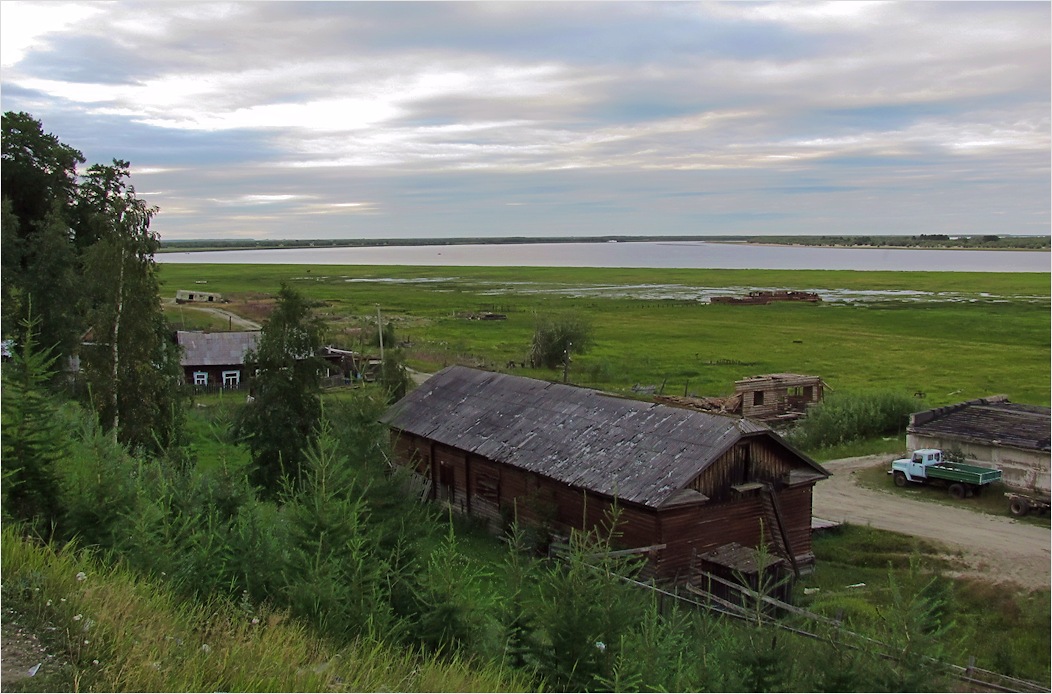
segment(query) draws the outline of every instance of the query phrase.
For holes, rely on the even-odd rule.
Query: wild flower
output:
[[[79,614],[74,615],[73,620],[76,621],[80,621],[82,618],[82,614],[78,613]]]
[[[51,599],[48,599],[46,602],[46,606],[50,607],[53,604]]]
[[[597,641],[595,644],[596,649],[600,651],[601,652],[605,652],[606,648],[606,644],[605,643],[601,641]]]
[[[202,645],[200,650],[205,653],[207,654],[211,652],[211,647],[206,643]]]
[[[253,625],[257,625],[261,622],[260,621],[258,617],[253,617],[251,620],[251,624]]]
[[[86,580],[87,576],[85,572],[81,571],[76,574],[76,579],[78,582],[82,582]]]
[[[97,659],[93,659],[92,662],[92,664],[97,666],[101,662]]]

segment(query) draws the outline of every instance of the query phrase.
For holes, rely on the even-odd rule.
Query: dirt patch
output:
[[[830,461],[822,464],[833,476],[815,486],[813,509],[815,517],[902,533],[941,543],[964,568],[957,574],[995,583],[1010,583],[1028,589],[1049,589],[1052,578],[1052,533],[1049,529],[1017,521],[1009,517],[998,517],[965,509],[910,499],[890,491],[876,491],[858,485],[856,479],[858,471],[888,460],[886,454]]]
[[[21,626],[19,614],[9,608],[5,608],[0,626],[0,692],[10,692],[27,690],[39,690],[35,687],[25,687],[24,680],[32,677],[53,682],[56,674],[65,667],[66,661],[64,657],[51,652],[35,635]]]

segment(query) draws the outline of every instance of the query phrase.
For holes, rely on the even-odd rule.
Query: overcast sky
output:
[[[4,111],[26,111],[92,163],[128,159],[138,195],[161,208],[153,226],[166,240],[225,237],[318,238],[759,234],[1048,234],[1050,229],[1050,25],[1050,2],[835,2],[831,3],[439,2],[60,3],[3,1],[0,5],[0,99]]]

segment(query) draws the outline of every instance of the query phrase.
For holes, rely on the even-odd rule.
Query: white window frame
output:
[[[194,371],[193,374],[193,382],[195,386],[208,386],[208,373],[204,371]]]
[[[231,387],[236,388],[240,386],[240,370],[224,370],[222,373],[223,388]]]

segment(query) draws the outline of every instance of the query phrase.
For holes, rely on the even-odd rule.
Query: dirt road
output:
[[[953,552],[962,551],[961,559],[968,568],[957,573],[982,577],[987,580],[1012,582],[1027,588],[1049,588],[1052,577],[1052,533],[1049,529],[1003,517],[908,498],[891,490],[886,492],[865,488],[857,485],[854,472],[888,460],[888,455],[843,459],[822,464],[833,474],[831,478],[816,485],[814,495],[814,515],[819,518],[861,525],[907,534],[942,543]]]
[[[227,320],[229,328],[248,331],[262,330],[260,324],[240,316],[227,310],[215,307],[197,304],[185,304],[180,306],[184,310],[197,311],[211,314],[219,318]],[[176,303],[174,299],[169,299],[165,302],[172,305]]]

